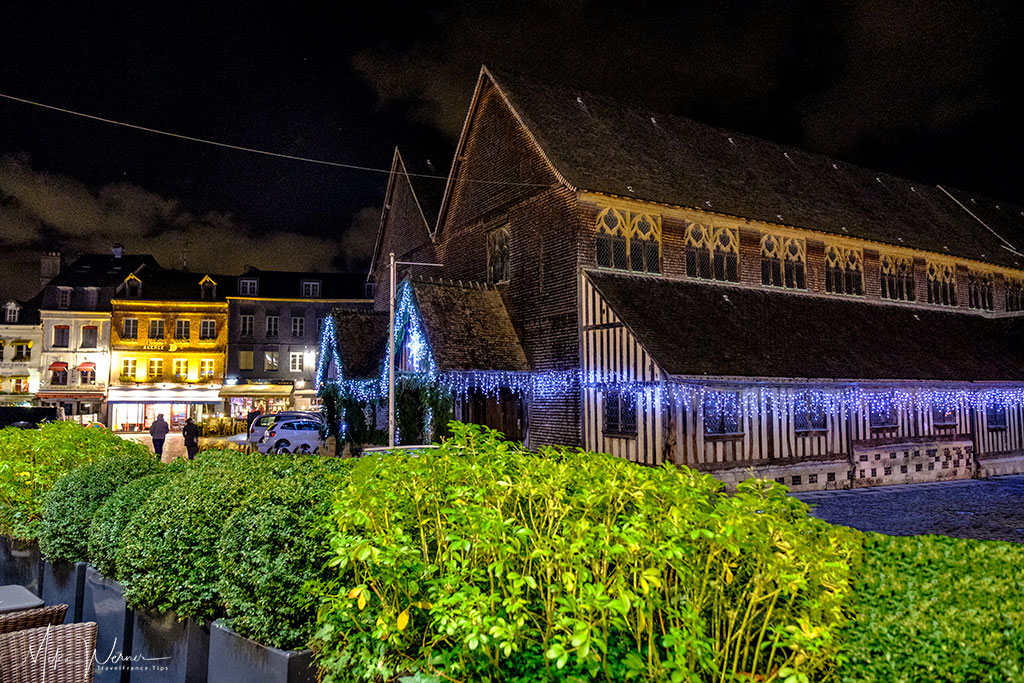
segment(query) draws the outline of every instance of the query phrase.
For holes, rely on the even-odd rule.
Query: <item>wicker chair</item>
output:
[[[27,629],[43,627],[49,625],[59,625],[63,623],[68,607],[67,603],[39,608],[20,610],[8,613],[0,613],[0,634]]]
[[[95,621],[22,630],[0,635],[0,683],[92,683],[94,679],[97,626]]]

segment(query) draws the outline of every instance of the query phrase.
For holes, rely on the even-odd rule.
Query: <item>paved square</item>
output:
[[[809,492],[793,494],[797,498],[813,506],[813,515],[831,523],[848,526],[864,531],[873,531],[891,535],[916,535],[931,534],[965,538],[1010,541],[1024,544],[1024,474],[986,479],[876,487],[836,491]]]

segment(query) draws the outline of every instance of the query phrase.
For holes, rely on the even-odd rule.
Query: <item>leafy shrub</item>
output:
[[[234,511],[250,496],[277,486],[279,482],[308,467],[315,458],[269,456],[231,451],[206,451],[195,461],[179,467],[180,471],[169,484],[156,489],[130,518],[116,552],[115,561],[118,577],[125,585],[125,599],[132,606],[176,611],[180,617],[208,618],[214,616],[220,602],[217,590],[220,574],[217,546],[224,524]]]
[[[118,546],[130,519],[155,490],[171,480],[171,475],[166,470],[134,480],[125,484],[109,497],[97,511],[89,528],[87,547],[87,555],[91,564],[105,576],[112,579],[119,579],[115,560]]]
[[[717,480],[683,468],[644,468],[610,456],[552,448],[533,455],[489,430],[452,422],[453,437],[438,449],[411,457],[399,454],[360,461],[334,501],[330,580],[316,587],[322,599],[315,645],[329,681],[381,681],[408,672],[422,680],[631,680],[712,681],[826,676],[833,667],[850,587],[850,567],[860,551],[859,534],[807,516],[807,507],[772,482],[746,482],[735,495],[726,495]]]
[[[113,455],[145,454],[148,450],[140,444],[128,441],[101,429],[89,428],[70,422],[45,423],[39,430],[27,430],[8,428],[0,430],[0,534],[27,540],[35,540],[41,516],[44,496],[60,478],[78,466]]]
[[[302,467],[273,486],[261,488],[232,513],[224,525],[218,548],[221,576],[218,587],[234,629],[243,635],[264,644],[285,649],[301,649],[309,643],[315,625],[316,601],[303,589],[305,582],[324,577],[323,568],[328,558],[327,535],[331,492],[338,477],[347,473],[352,460],[335,460],[325,461],[298,457],[295,462]]]
[[[857,593],[851,609],[854,616],[843,632],[848,647],[837,679],[851,683],[930,683],[934,681],[991,683],[1024,682],[1024,546],[1010,543],[977,541],[931,536],[895,537],[870,534],[866,536],[864,565],[858,570]]]
[[[162,466],[149,453],[132,453],[110,456],[82,466],[70,472],[57,481],[44,497],[42,518],[38,530],[40,550],[49,560],[84,561],[88,559],[88,541],[89,527],[96,512],[108,497],[126,483],[158,471]]]

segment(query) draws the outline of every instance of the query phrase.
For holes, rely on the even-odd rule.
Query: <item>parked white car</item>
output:
[[[281,411],[281,412],[264,415],[256,419],[248,433],[247,441],[250,445],[255,446],[260,442],[267,429],[273,425],[287,419],[292,419],[301,418],[321,422],[322,418],[318,413],[302,411]]]
[[[270,425],[262,436],[257,446],[258,452],[266,454],[271,452],[284,453],[305,453],[316,454],[323,445],[320,434],[322,422],[306,417],[301,418],[288,418]]]

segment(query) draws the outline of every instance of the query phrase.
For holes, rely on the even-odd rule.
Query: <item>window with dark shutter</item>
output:
[[[637,432],[637,414],[635,398],[628,392],[613,390],[604,393],[603,398],[604,418],[603,433],[607,435],[620,436],[635,436]]]

